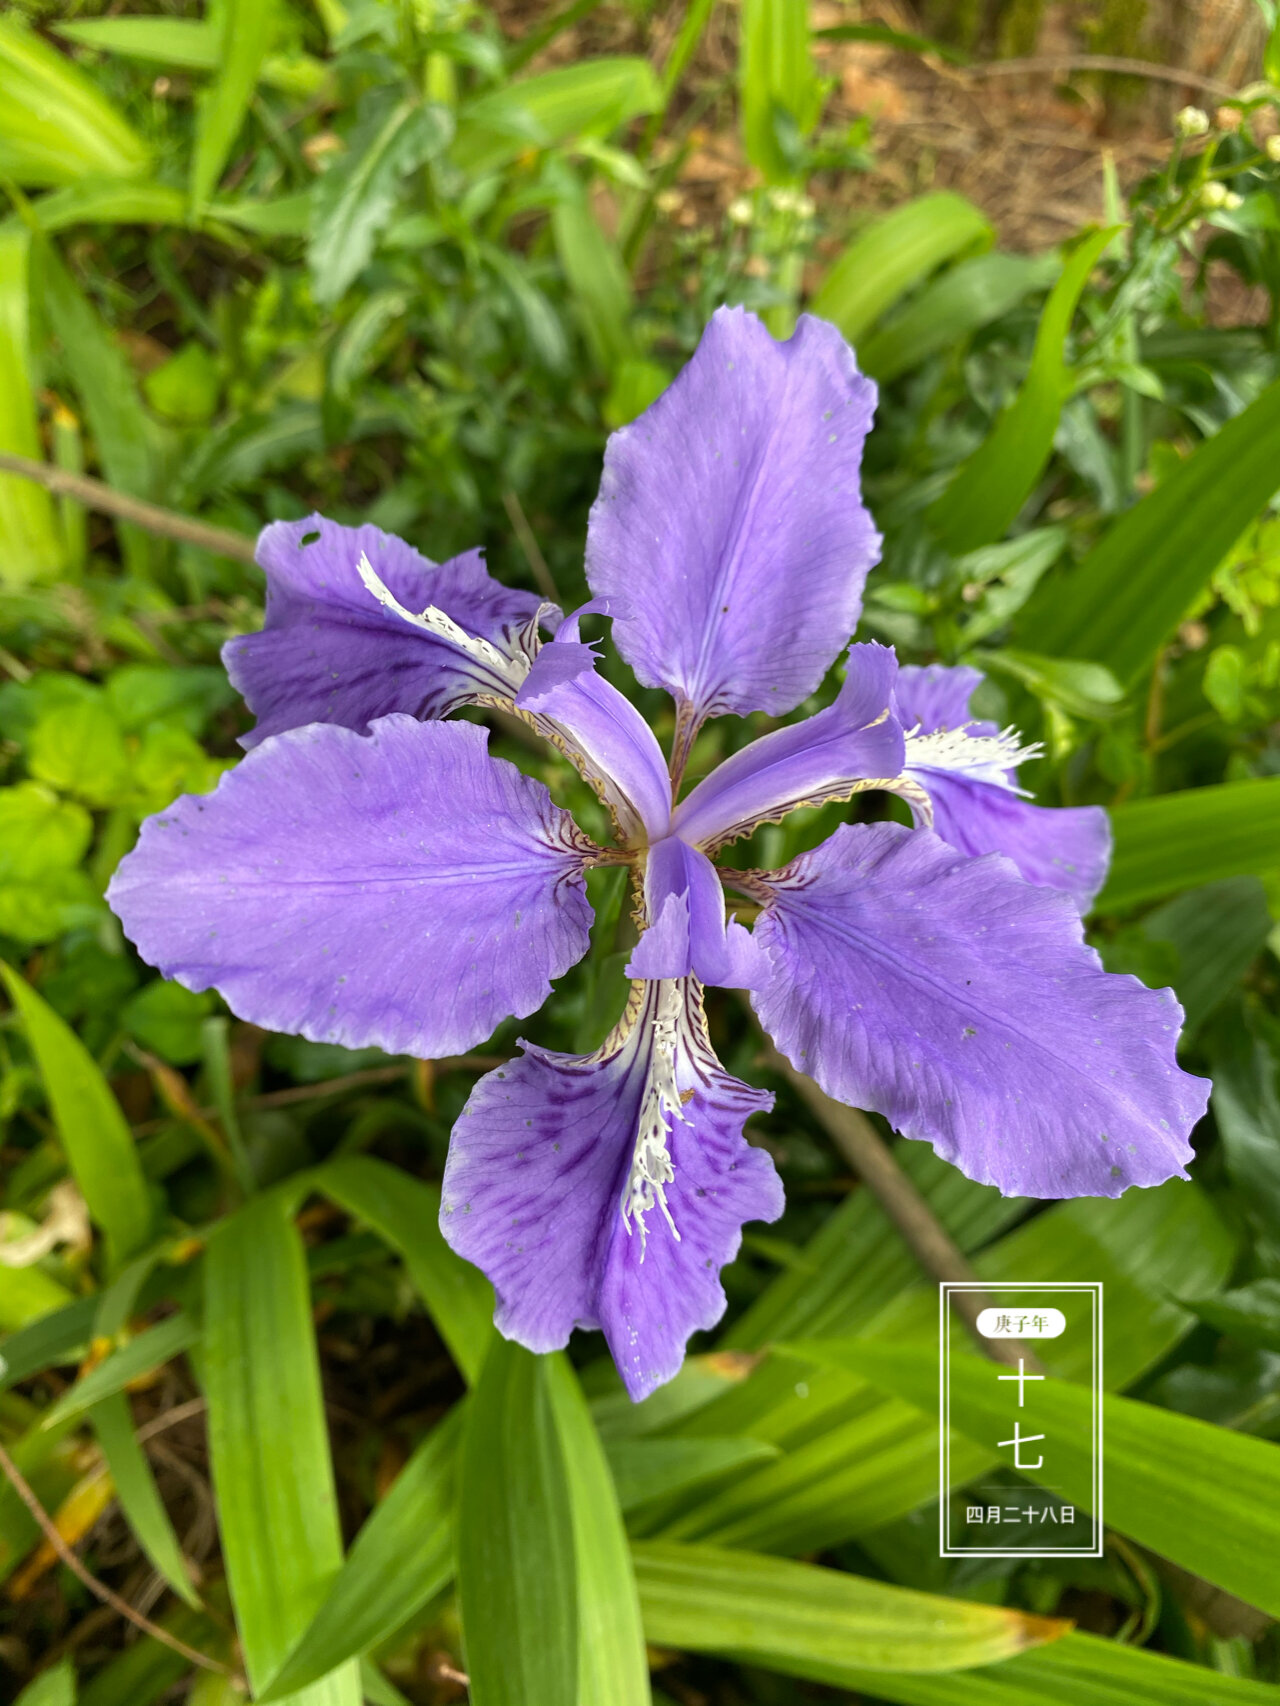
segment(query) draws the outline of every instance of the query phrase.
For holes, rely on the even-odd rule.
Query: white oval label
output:
[[[1065,1317],[1060,1310],[1051,1307],[987,1308],[981,1311],[977,1320],[978,1333],[987,1338],[1024,1339],[1054,1338],[1062,1334],[1066,1324]]]

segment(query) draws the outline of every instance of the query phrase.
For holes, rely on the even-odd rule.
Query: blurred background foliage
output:
[[[1280,1701],[1280,985],[1280,515],[1280,41],[1272,6],[804,5],[795,0],[489,7],[464,0],[226,0],[142,9],[20,1],[0,18],[0,452],[109,485],[115,512],[0,472],[0,949],[11,1006],[1,1023],[0,1679],[27,1706],[228,1706],[246,1694],[322,1706],[472,1700],[479,1706],[721,1706],[849,1699],[969,1706]],[[463,1061],[420,1063],[265,1034],[139,964],[101,893],[145,814],[216,783],[248,721],[217,663],[220,643],[260,622],[263,587],[247,542],[265,521],[312,511],[395,530],[437,560],[481,542],[500,577],[580,601],[584,528],[606,436],[662,391],[720,301],[747,303],[782,337],[805,307],[839,324],[882,389],[865,490],[886,541],[862,627],[913,661],[974,662],[988,673],[978,709],[1045,744],[1027,778],[1043,801],[1109,806],[1117,858],[1090,932],[1109,966],[1176,989],[1188,1012],[1184,1064],[1216,1081],[1191,1184],[1052,1206],[1001,1199],[909,1144],[893,1153],[982,1276],[1105,1281],[1112,1527],[1102,1560],[938,1559],[935,1422],[907,1376],[936,1366],[931,1286],[821,1120],[761,1063],[759,1039],[732,996],[712,994],[712,1034],[729,1070],[778,1090],[777,1111],[752,1125],[786,1179],[789,1209],[725,1274],[731,1311],[674,1384],[632,1408],[592,1337],[540,1360],[493,1340],[487,1285],[443,1248],[434,1222],[448,1133],[477,1073],[512,1050],[514,1024]],[[628,928],[618,879],[594,872],[595,945],[532,1032],[550,1047],[592,1048],[621,1004]],[[773,865],[829,833],[844,807],[770,826],[733,856]],[[496,744],[590,823],[595,802],[576,779],[498,732]],[[230,531],[221,549],[139,525],[132,499]],[[695,774],[767,724],[713,723],[694,751]],[[661,737],[672,733],[664,700],[641,696]]]

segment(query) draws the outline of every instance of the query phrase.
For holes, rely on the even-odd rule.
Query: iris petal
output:
[[[690,1333],[713,1326],[726,1307],[718,1270],[736,1255],[744,1220],[775,1220],[782,1210],[782,1190],[769,1156],[741,1136],[747,1116],[772,1104],[772,1098],[729,1077],[709,1050],[696,986],[682,982],[637,984],[627,1018],[601,1049],[588,1056],[566,1056],[523,1044],[524,1056],[479,1081],[454,1129],[443,1186],[441,1227],[452,1248],[486,1272],[496,1288],[498,1330],[538,1353],[563,1347],[575,1326],[601,1327],[630,1395],[638,1400],[678,1371]],[[662,1131],[647,1152],[648,1188],[638,1166],[641,1136],[657,1111]]]
[[[260,534],[256,555],[267,576],[266,625],[261,632],[231,639],[222,651],[230,678],[258,717],[257,727],[241,743],[250,748],[273,734],[319,721],[363,731],[375,719],[397,711],[436,719],[479,694],[498,691],[504,684],[457,646],[408,622],[378,602],[360,575],[363,556],[393,597],[413,615],[432,605],[467,633],[510,651],[520,630],[536,619],[542,606],[536,596],[504,587],[486,572],[481,551],[473,550],[436,566],[399,539],[369,525],[351,528],[314,515],[302,521],[273,523]]]
[[[673,835],[653,845],[647,853],[645,879],[645,909],[651,922],[641,935],[626,975],[641,978],[678,978],[693,974],[704,984],[738,988],[756,988],[767,976],[767,962],[750,933],[734,920],[726,922],[725,899],[717,873],[707,856]]]
[[[852,352],[832,325],[803,315],[791,340],[776,344],[758,318],[739,308],[715,313],[691,362],[643,416],[611,437],[588,535],[588,578],[593,592],[611,602],[616,643],[644,684],[667,687],[681,705],[686,724],[710,715],[764,710],[785,715],[815,688],[856,625],[866,573],[878,558],[880,539],[860,496],[860,457],[875,405],[875,386],[858,372]]]
[[[1150,991],[1134,978],[1107,974],[1083,939],[1079,917],[1067,896],[1023,882],[1005,859],[963,859],[929,831],[880,824],[848,827],[782,870],[746,880],[766,905],[754,933],[771,957],[772,980],[753,998],[762,1022],[784,1054],[835,1098],[882,1113],[904,1136],[926,1140],[970,1177],[1016,1196],[1118,1195],[1130,1185],[1151,1185],[1183,1172],[1192,1155],[1187,1136],[1205,1109],[1209,1083],[1180,1071],[1174,1056],[1182,1013],[1171,991]]]
[[[352,1047],[369,1045],[429,1057],[462,1051],[485,1039],[508,1015],[526,1016],[542,1004],[551,984],[586,952],[591,916],[582,869],[594,850],[542,786],[486,752],[487,731],[468,724],[421,723],[399,715],[376,721],[367,737],[319,724],[275,737],[251,753],[208,797],[185,796],[144,824],[138,847],[120,863],[107,897],[143,957],[194,991],[217,987],[237,1015],[266,1027]]]

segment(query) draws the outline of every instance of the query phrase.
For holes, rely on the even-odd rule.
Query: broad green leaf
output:
[[[50,1316],[63,1313],[71,1302],[72,1294],[66,1286],[37,1263],[14,1268],[0,1263],[0,1331],[11,1332],[29,1330]],[[34,1224],[16,1215],[11,1225],[11,1234],[21,1235],[34,1229]]]
[[[201,1335],[198,1323],[184,1312],[180,1311],[139,1334],[95,1366],[71,1386],[44,1414],[41,1424],[46,1428],[55,1427],[105,1398],[122,1392],[130,1382],[159,1368],[197,1343]]]
[[[152,1204],[129,1127],[97,1064],[72,1031],[12,967],[0,962],[0,976],[21,1018],[44,1083],[58,1135],[92,1219],[104,1232],[108,1270],[113,1270],[147,1243],[153,1226]]]
[[[342,1565],[342,1545],[303,1247],[290,1216],[292,1195],[277,1193],[255,1198],[216,1228],[205,1257],[205,1327],[203,1373],[208,1409],[209,1445],[223,1552],[246,1668],[255,1691],[265,1687],[313,1618]],[[360,1706],[358,1667],[353,1661],[293,1699],[306,1706]]]
[[[136,224],[182,226],[188,224],[188,206],[183,193],[172,186],[142,181],[88,178],[41,197],[31,204],[34,221],[46,234],[82,224]]]
[[[86,875],[77,868],[92,838],[92,820],[82,806],[60,799],[37,781],[28,781],[0,790],[0,932],[26,944],[51,940],[76,922],[87,922],[98,909],[97,897]]]
[[[0,228],[0,449],[42,460],[43,450],[39,434],[29,352],[29,236],[23,228]],[[12,475],[0,475],[0,535],[5,542],[0,578],[9,586],[19,586],[33,579],[53,578],[64,559],[51,496],[35,483]]]
[[[1178,965],[1172,983],[1186,1014],[1186,1030],[1193,1033],[1236,988],[1263,947],[1273,927],[1265,890],[1257,877],[1241,876],[1203,885],[1156,908],[1141,921],[1145,937],[1172,948]]]
[[[976,330],[1001,318],[1026,296],[1053,283],[1062,268],[1057,255],[1025,256],[995,252],[963,260],[932,282],[907,307],[879,327],[861,346],[858,353],[863,372],[883,383],[919,366],[938,353],[960,344]]]
[[[918,1276],[918,1263],[873,1195],[864,1188],[852,1191],[806,1244],[795,1267],[782,1270],[756,1301],[721,1338],[725,1346],[756,1351],[774,1340],[856,1330]],[[994,1188],[973,1183],[924,1144],[901,1141],[894,1146],[894,1156],[960,1248],[968,1254],[1026,1213],[1030,1200],[1004,1197]]]
[[[52,1668],[41,1673],[17,1696],[14,1706],[76,1706],[77,1693],[75,1668],[70,1658],[64,1658]]]
[[[36,34],[11,10],[0,18],[0,176],[25,186],[63,185],[87,176],[124,177],[141,175],[150,163],[146,145],[81,69]]]
[[[530,1706],[534,1702],[571,1706],[578,1702],[580,1618],[570,1486],[551,1387],[551,1358],[537,1357],[505,1339],[494,1338],[469,1405],[460,1481],[457,1557],[458,1587],[466,1663],[474,1706]]]
[[[200,211],[211,198],[245,118],[276,23],[276,0],[219,0],[216,74],[210,88],[198,98],[195,143],[190,166],[189,188],[192,207]]]
[[[656,1499],[682,1495],[689,1490],[777,1456],[777,1448],[765,1442],[743,1437],[677,1438],[609,1438],[604,1445],[619,1507],[626,1514]]]
[[[794,182],[802,169],[801,146],[819,116],[823,93],[811,59],[807,0],[744,0],[740,30],[739,77],[744,142],[748,161],[771,183]]]
[[[92,1331],[98,1304],[97,1296],[77,1300],[8,1336],[0,1347],[0,1391],[52,1366],[79,1360],[83,1354]]]
[[[834,1665],[857,1665],[879,1671],[946,1672],[987,1664],[1061,1637],[1071,1626],[1060,1620],[1038,1617],[1014,1609],[928,1595],[831,1569],[708,1546],[685,1546],[664,1542],[634,1542],[633,1553],[646,1633],[653,1643],[730,1656],[796,1676],[824,1680]]]
[[[905,1514],[937,1495],[937,1423],[895,1397],[879,1399],[849,1371],[820,1369],[803,1357],[776,1350],[746,1379],[672,1428],[673,1433],[697,1437],[743,1433],[780,1445],[784,1455],[703,1498],[693,1493],[670,1515],[663,1533],[668,1537],[799,1553],[834,1545]],[[1140,1376],[1188,1332],[1192,1317],[1175,1301],[1178,1295],[1207,1295],[1224,1283],[1234,1257],[1234,1242],[1200,1190],[1176,1180],[1155,1190],[1129,1192],[1118,1200],[1084,1199],[1057,1204],[971,1258],[979,1276],[988,1279],[1101,1280],[1107,1299],[1106,1380],[1123,1387]],[[879,1343],[911,1341],[931,1346],[936,1370],[936,1288],[922,1280],[891,1300],[861,1331]],[[980,1472],[992,1455],[967,1446],[968,1457],[952,1454],[956,1478]],[[1052,1369],[1071,1379],[1087,1372],[1069,1361],[1055,1362],[1060,1347],[1046,1344],[1043,1357]],[[845,1331],[837,1317],[827,1331]]]
[[[578,316],[597,365],[605,372],[614,372],[635,357],[635,343],[631,324],[632,302],[630,281],[616,245],[605,235],[591,208],[584,186],[567,167],[559,176],[563,187],[552,209],[552,226],[557,255],[571,290]]]
[[[312,221],[308,257],[316,299],[327,305],[338,300],[370,259],[376,239],[394,213],[400,179],[440,152],[450,140],[453,119],[447,108],[410,99],[394,100],[395,91],[385,91],[362,105],[362,115],[347,151],[317,181],[312,192]]]
[[[53,25],[57,34],[69,40],[143,62],[159,64],[171,68],[211,73],[219,68],[221,37],[217,25],[208,21],[157,16],[121,16],[77,20]],[[290,56],[267,54],[262,61],[258,79],[266,85],[300,97],[315,96],[327,81],[328,71],[322,62],[302,53]]]
[[[1001,539],[1017,515],[1049,460],[1062,407],[1070,391],[1071,376],[1066,357],[1066,343],[1079,299],[1099,258],[1117,234],[1113,227],[1086,236],[1067,259],[1047,302],[1037,334],[1030,368],[1018,395],[977,450],[958,469],[943,494],[926,510],[926,519],[942,543],[956,556]]]
[[[220,202],[211,203],[206,210],[208,218],[267,237],[302,237],[308,235],[312,227],[312,197],[309,191],[263,201],[244,200],[230,203]]]
[[[475,1383],[493,1337],[493,1289],[481,1273],[450,1250],[439,1230],[440,1189],[372,1157],[350,1156],[328,1162],[313,1175],[314,1186],[372,1228],[401,1254],[411,1279],[440,1335],[467,1381]]]
[[[644,58],[607,57],[578,62],[526,78],[485,94],[468,103],[460,116],[450,155],[463,170],[475,177],[497,170],[529,148],[544,149],[580,135],[606,136],[634,117],[658,110],[663,96],[652,67]]]
[[[41,714],[32,732],[28,757],[30,771],[38,780],[97,806],[113,804],[130,789],[130,763],[122,731],[102,699],[52,706]]]
[[[1210,881],[1246,874],[1265,875],[1280,866],[1280,778],[1266,778],[1201,787],[1112,807],[1114,851],[1108,880],[1097,902],[1097,911],[1116,911]]]
[[[578,1666],[576,1700],[583,1706],[608,1699],[610,1706],[650,1706],[649,1673],[636,1584],[614,1484],[576,1375],[564,1355],[547,1358],[550,1402],[566,1472],[574,1551],[577,1605]]]
[[[1239,1023],[1217,1028],[1210,1055],[1212,1106],[1230,1177],[1261,1235],[1280,1249],[1280,1098],[1277,1094],[1276,1062],[1264,1036],[1255,1036],[1248,1027]]]
[[[145,498],[152,495],[158,440],[142,405],[134,372],[52,246],[44,241],[39,250],[39,273],[43,288],[43,306],[60,348],[60,364],[80,399],[106,481],[128,493]],[[120,523],[117,530],[127,559],[136,572],[146,573],[153,558],[153,542],[136,527]]]
[[[1237,1290],[1226,1292],[1215,1298],[1183,1300],[1203,1321],[1220,1332],[1244,1344],[1280,1352],[1280,1278],[1261,1278]]]
[[[1271,1614],[1280,1612],[1280,1446],[1178,1413],[1109,1394],[1104,1397],[1102,1425],[1106,1481],[1106,1523],[1150,1549]],[[1054,1450],[1044,1452],[1044,1478],[1079,1507],[1091,1510],[1093,1478],[1088,1449],[1093,1398],[1090,1388],[1050,1377],[1036,1388],[1036,1414],[1043,1419]],[[808,1351],[862,1375],[937,1420],[937,1348],[892,1346],[852,1340],[809,1344]],[[997,1383],[997,1365],[962,1352],[950,1360],[950,1414],[953,1430],[987,1450],[1010,1415],[1007,1395]]]
[[[837,1659],[823,1668],[822,1679],[834,1686],[906,1706],[1275,1706],[1276,1690],[1272,1684],[1248,1680],[1111,1640],[1073,1631],[1060,1639],[989,1666],[940,1674],[873,1671]]]
[[[1221,561],[1278,489],[1275,448],[1280,431],[1280,382],[1273,383],[1149,493],[1117,520],[1076,568],[1044,586],[1023,615],[1027,631],[1042,650],[1065,656],[1089,658],[1106,665],[1126,687],[1138,682]],[[1200,873],[1200,879],[1231,873],[1216,868]]]
[[[855,237],[827,273],[810,305],[813,313],[834,323],[855,344],[897,299],[948,260],[968,248],[990,241],[991,227],[983,214],[967,199],[950,192],[935,192],[904,204]]]
[[[368,1652],[402,1626],[450,1582],[454,1567],[453,1511],[463,1411],[457,1406],[419,1445],[360,1531],[347,1558],[309,1626],[259,1700],[273,1702],[327,1674],[353,1656]]]
[[[97,1402],[90,1416],[121,1508],[142,1549],[169,1586],[189,1605],[198,1606],[200,1602],[187,1572],[180,1547],[158,1491],[147,1457],[136,1435],[129,1403],[121,1392]]]

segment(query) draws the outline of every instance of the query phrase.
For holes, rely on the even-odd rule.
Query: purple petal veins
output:
[[[993,723],[969,719],[968,699],[984,677],[976,669],[937,666],[902,668],[897,675],[896,708],[907,731],[904,792],[919,822],[926,822],[951,846],[974,857],[995,852],[1011,857],[1029,883],[1066,890],[1086,912],[1104,882],[1112,849],[1108,814],[1100,807],[1051,808],[1034,805],[1017,791],[1014,776],[1017,764],[1037,754],[1037,749],[1021,748],[1011,731],[998,731]]]
[[[516,652],[521,634],[546,609],[535,596],[503,587],[486,572],[480,551],[470,551],[443,564],[434,565],[402,541],[371,526],[347,528],[317,515],[302,521],[273,523],[261,533],[256,554],[268,577],[266,624],[262,632],[233,638],[222,650],[227,672],[259,720],[242,744],[250,748],[273,734],[314,722],[336,723],[362,732],[372,720],[393,712],[439,718],[476,695],[501,689],[503,680],[443,634],[416,627],[377,601],[360,574],[362,557],[401,608],[415,614],[433,606],[465,636],[484,641],[503,654]]]
[[[601,1327],[631,1397],[639,1399],[678,1371],[690,1333],[714,1325],[726,1306],[718,1270],[737,1253],[743,1221],[776,1219],[783,1207],[781,1187],[768,1155],[742,1137],[744,1120],[773,1099],[727,1076],[709,1049],[696,985],[664,982],[636,985],[626,1019],[600,1049],[588,1056],[559,1055],[522,1043],[523,1057],[481,1079],[455,1127],[443,1184],[441,1227],[450,1245],[490,1276],[498,1296],[497,1325],[505,1335],[540,1353],[564,1346],[574,1326]]]
[[[1179,1069],[1174,1054],[1182,1013],[1170,990],[1150,991],[1134,978],[1107,974],[1083,939],[1079,916],[1067,895],[1029,885],[1004,858],[962,858],[929,831],[880,824],[846,827],[783,870],[744,879],[765,908],[754,932],[771,959],[771,980],[753,998],[762,1022],[783,1053],[835,1098],[882,1114],[907,1137],[925,1139],[970,1177],[1016,1196],[1104,1195],[1186,1174],[1189,1132],[1204,1111],[1209,1085]]]
[[[541,785],[487,753],[487,731],[468,724],[421,723],[398,715],[376,721],[367,737],[327,725],[312,725],[265,741],[206,797],[184,796],[144,824],[138,846],[121,864],[108,891],[111,904],[144,958],[194,991],[217,987],[236,1014],[259,1025],[351,1047],[373,1045],[428,1058],[464,1050],[487,1038],[502,1019],[536,1011],[556,978],[585,954],[591,917],[582,870],[596,851]]]
[[[832,325],[803,315],[791,340],[777,344],[757,318],[742,309],[720,308],[712,318],[692,359],[670,388],[639,419],[610,437],[598,499],[591,513],[587,550],[588,584],[613,608],[615,641],[643,683],[669,689],[688,720],[761,709],[783,716],[815,688],[857,624],[865,575],[878,558],[880,538],[861,500],[859,477],[863,444],[875,409],[875,386],[858,372],[852,351]]]

